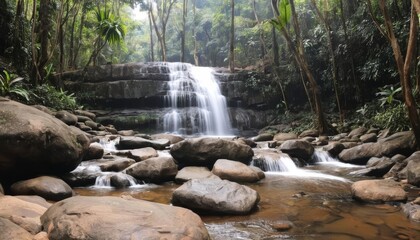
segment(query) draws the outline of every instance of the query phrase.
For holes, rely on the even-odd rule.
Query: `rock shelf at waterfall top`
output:
[[[114,126],[97,123],[95,114],[83,111],[50,113],[6,99],[0,99],[0,165],[8,168],[0,175],[0,239],[18,235],[25,239],[42,236],[46,239],[85,239],[89,237],[99,238],[126,239],[138,236],[152,238],[182,239],[188,236],[193,239],[219,239],[229,233],[245,239],[259,239],[282,234],[288,238],[316,236],[327,234],[336,240],[348,235],[365,239],[392,238],[397,235],[413,239],[420,238],[419,207],[420,152],[416,152],[413,133],[409,131],[392,134],[360,128],[349,133],[332,136],[319,136],[315,130],[298,135],[265,132],[251,138],[231,137],[183,137],[172,134],[149,135],[131,130],[118,131]],[[26,118],[27,114],[34,114],[43,118]],[[35,140],[42,142],[47,147],[41,147]],[[362,226],[358,232],[354,226]],[[370,203],[359,205],[359,201]],[[281,228],[283,222],[288,224]],[[52,205],[44,200],[52,201]]]

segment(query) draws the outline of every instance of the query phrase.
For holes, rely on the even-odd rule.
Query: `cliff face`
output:
[[[65,84],[65,88],[71,92],[75,92],[81,102],[97,109],[104,109],[113,110],[113,117],[109,114],[103,115],[107,123],[119,125],[122,124],[138,125],[145,124],[151,128],[159,128],[159,120],[164,112],[168,111],[167,103],[165,103],[165,96],[168,96],[170,76],[169,76],[170,70],[166,64],[153,62],[155,63],[137,63],[105,65],[89,68],[84,74],[82,70],[63,73],[62,79]],[[268,111],[266,105],[267,100],[263,96],[262,92],[247,88],[247,82],[250,76],[250,72],[227,73],[220,69],[216,69],[215,76],[217,77],[222,94],[226,97],[226,99],[230,114],[230,118],[234,127],[240,129],[259,128],[267,124],[271,120],[270,113],[273,111]],[[127,113],[127,109],[131,109],[130,114]],[[124,120],[125,115],[129,120]]]

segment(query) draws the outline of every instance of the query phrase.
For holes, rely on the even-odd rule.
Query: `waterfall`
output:
[[[218,82],[213,73],[213,69],[206,67],[198,67],[185,63],[165,63],[169,69],[170,75],[169,88],[168,95],[165,96],[165,105],[171,108],[163,117],[163,127],[165,132],[169,132],[181,134],[193,134],[222,135],[227,135],[231,134],[231,125],[227,109],[226,99],[221,93]]]
[[[255,153],[254,159],[251,161],[251,165],[258,167],[264,171],[269,172],[293,172],[298,170],[298,168],[294,162],[290,157],[289,155],[276,151],[267,150],[261,151],[256,150]]]
[[[314,152],[313,157],[312,155],[313,162],[318,163],[334,162],[338,162],[338,160],[334,158],[326,151],[324,151],[316,149]]]

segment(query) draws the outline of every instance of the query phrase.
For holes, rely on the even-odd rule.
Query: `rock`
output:
[[[24,201],[36,204],[41,206],[45,208],[49,208],[52,204],[48,202],[43,198],[39,196],[33,195],[16,195],[18,196],[14,196],[14,197]]]
[[[62,110],[55,113],[55,117],[64,122],[65,124],[74,126],[77,122],[78,120],[76,115],[72,114],[67,111],[63,110]]]
[[[80,171],[75,171],[62,175],[61,178],[68,184],[72,187],[81,187],[90,186],[94,185],[97,177],[101,175],[100,172],[96,171],[92,171],[88,168],[85,169]]]
[[[49,108],[42,105],[31,105],[31,107],[33,107],[48,114],[52,116],[54,116],[53,110],[52,112]]]
[[[376,142],[377,140],[377,135],[374,133],[368,133],[370,134],[365,134],[361,136],[360,135],[360,139],[363,143],[372,142]]]
[[[78,166],[88,148],[89,140],[84,133],[76,128],[69,127],[59,120],[43,112],[31,107],[12,101],[0,101],[0,179],[20,179],[41,174],[48,174],[59,175],[73,170]]]
[[[47,176],[43,176],[32,179],[17,182],[11,185],[11,192],[16,195],[37,195],[42,197],[48,200],[57,201],[73,196],[73,192],[70,186],[62,180],[57,178]]]
[[[180,165],[189,166],[206,166],[211,168],[218,159],[228,159],[241,162],[247,164],[251,161],[253,154],[252,148],[246,145],[237,143],[233,141],[215,138],[197,138],[193,139],[187,139],[172,146],[170,152],[172,155]]]
[[[310,137],[318,137],[319,135],[319,131],[315,129],[308,129],[310,130],[306,130],[302,132],[299,136],[299,138]]]
[[[129,158],[133,159],[137,162],[145,160],[153,157],[157,157],[158,155],[158,153],[154,148],[150,147],[146,147],[144,148],[136,149],[125,151],[120,151],[116,153],[119,156],[125,156]]]
[[[296,139],[299,137],[294,133],[277,133],[273,138],[273,140],[277,141],[281,141],[292,140]]]
[[[343,144],[338,142],[334,142],[329,144],[328,145],[323,147],[323,150],[328,152],[332,157],[337,157],[345,148]]]
[[[87,160],[98,159],[102,158],[104,154],[104,149],[101,144],[95,142],[90,144],[87,152],[83,160]]]
[[[237,138],[237,139],[232,140],[237,143],[246,145],[252,148],[253,148],[257,147],[257,143],[250,139],[241,138]]]
[[[96,121],[96,115],[93,113],[88,111],[82,110],[75,110],[74,113],[78,115],[85,116],[89,118],[94,121],[95,119]]]
[[[212,172],[214,174],[222,179],[223,179],[235,182],[256,182],[260,180],[258,173],[246,165],[240,162],[232,161],[224,159],[220,159],[218,160],[217,160],[213,167]]]
[[[99,165],[101,171],[107,172],[111,171],[112,172],[118,172],[123,170],[127,168],[133,164],[137,162],[133,159],[125,158],[118,157],[110,161],[100,164]]]
[[[391,133],[390,129],[386,129],[379,131],[378,138],[378,139],[382,139],[388,137],[389,137],[390,133]]]
[[[249,168],[251,168],[258,176],[260,180],[265,178],[265,174],[259,167],[253,166],[249,166]]]
[[[84,122],[85,125],[89,127],[93,130],[97,131],[99,130],[99,126],[98,126],[99,124],[91,120],[88,120]]]
[[[385,180],[366,180],[358,181],[352,184],[351,189],[352,194],[354,198],[362,201],[373,202],[382,202],[405,201],[407,198],[407,194],[398,183],[393,180],[387,179]]]
[[[86,116],[78,115],[76,115],[77,119],[78,124],[79,123],[83,123],[87,121],[93,121],[92,119]]]
[[[0,230],[1,228],[0,235],[0,239],[5,240],[10,239],[29,240],[33,240],[33,236],[27,231],[26,230],[7,219],[2,217],[0,217]]]
[[[34,236],[33,235],[33,239],[31,240],[49,240],[48,235],[46,232],[40,232]]]
[[[314,152],[314,147],[309,143],[305,141],[295,140],[287,140],[280,146],[280,150],[285,153],[293,157],[299,158],[305,160],[305,161],[310,160]]]
[[[342,134],[338,134],[332,137],[332,141],[339,141],[347,137],[348,134],[346,133],[340,133]]]
[[[132,130],[122,130],[118,131],[118,134],[122,136],[134,136],[135,134],[136,133]]]
[[[261,133],[263,134],[259,134],[258,136],[252,138],[252,140],[256,142],[267,141],[272,141],[274,136],[272,134],[268,133]]]
[[[300,162],[295,162],[286,154],[281,152],[276,149],[255,149],[255,155],[253,159],[253,165],[259,168],[263,171],[268,171],[283,172],[292,170],[297,169],[296,165],[300,165]]]
[[[140,148],[151,147],[158,150],[162,150],[166,148],[166,147],[170,145],[170,141],[166,139],[150,140],[144,138],[131,136],[127,136],[129,137],[121,137],[119,143],[116,145],[117,149],[123,150],[128,149],[136,149]]]
[[[174,205],[181,206],[197,211],[214,213],[235,214],[247,214],[255,207],[259,201],[259,194],[251,188],[232,182],[226,180],[210,179],[194,179],[185,183],[173,192],[172,198],[172,202]]]
[[[408,161],[406,157],[402,155],[398,154],[391,159],[395,162],[396,162],[394,166],[384,175],[384,178],[388,178],[391,177],[397,180],[399,180],[400,179],[398,175],[404,169],[405,169],[408,163]],[[417,153],[413,153],[412,156],[416,154]]]
[[[300,138],[301,141],[305,141],[311,143],[315,141],[317,139],[315,137],[308,136]]]
[[[112,186],[116,188],[124,188],[137,184],[137,180],[131,176],[127,174],[123,173],[120,172],[120,173],[111,174],[113,175],[110,177],[111,186]]]
[[[364,127],[358,127],[360,128],[353,129],[348,135],[349,138],[354,138],[354,137],[358,138],[364,134],[368,131],[368,129]]]
[[[42,229],[40,220],[40,216],[47,210],[47,208],[35,203],[28,202],[12,196],[0,196],[0,217],[8,219],[23,228],[27,231],[33,234],[39,233]]]
[[[0,182],[0,196],[3,195],[4,195],[4,190]]]
[[[93,129],[89,127],[84,124],[85,123],[77,122],[75,126],[83,131],[87,132],[92,130]]]
[[[414,153],[408,158],[407,159],[407,179],[408,183],[418,187],[420,187],[420,151],[418,151]]]
[[[391,160],[392,159],[385,157],[381,157],[383,158],[370,158],[372,159],[367,162],[372,162],[366,166],[370,166],[368,168],[352,172],[349,174],[358,175],[370,176],[381,177],[383,176],[394,166],[395,162]]]
[[[169,140],[170,142],[170,144],[174,144],[184,140],[184,138],[180,136],[172,134],[154,134],[150,136],[152,140],[165,139]]]
[[[173,158],[169,157],[157,157],[151,158],[134,164],[124,170],[125,173],[134,177],[137,179],[157,183],[173,180],[176,175],[178,171],[178,167],[175,163]]]
[[[188,166],[190,167],[185,167],[180,170],[175,177],[175,182],[179,184],[181,184],[188,181],[192,179],[211,178],[219,178],[211,172],[208,168],[204,167],[200,167]]]
[[[118,132],[115,128],[114,126],[105,126],[106,131],[111,133],[112,134],[118,134]]]
[[[278,221],[270,223],[270,226],[274,229],[278,231],[285,231],[289,230],[293,227],[293,223],[289,221]]]
[[[114,197],[89,197],[77,196],[58,202],[51,207],[42,215],[41,220],[44,229],[47,231],[49,239],[175,239],[211,239],[200,217],[187,209],[149,202],[128,197],[124,198]]]
[[[403,205],[402,206],[403,211],[410,220],[416,222],[420,222],[420,205],[415,204],[411,202]]]
[[[352,148],[358,146],[359,146],[359,144],[355,142],[341,142],[343,145],[345,150],[346,149]]]

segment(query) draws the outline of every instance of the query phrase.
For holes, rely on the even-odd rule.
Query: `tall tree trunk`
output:
[[[52,26],[51,19],[51,0],[40,0],[39,11],[39,30],[38,34],[40,46],[40,53],[38,63],[38,70],[42,78],[38,81],[42,81],[45,76],[45,72],[44,68],[49,60],[49,37]]]
[[[259,20],[256,8],[256,1],[254,0],[252,2],[252,7],[255,19],[259,27],[259,36],[261,47],[261,59],[264,59],[266,52],[266,48],[264,38],[264,32],[261,24]]]
[[[181,62],[185,62],[185,46],[186,28],[186,24],[187,6],[188,2],[187,0],[183,0],[183,8],[182,21],[182,25],[181,42],[181,53],[180,60]]]
[[[154,48],[153,33],[153,29],[151,16],[151,12],[149,10],[148,12],[149,28],[150,35],[149,39],[150,37],[150,57],[152,62],[156,61],[155,60],[154,53]]]
[[[385,29],[382,29],[381,26],[375,16],[371,14],[372,18],[379,30],[388,40],[392,48],[400,79],[404,100],[408,113],[409,120],[416,139],[417,147],[420,148],[420,120],[412,90],[410,78],[410,72],[417,39],[419,25],[416,7],[416,0],[412,0],[410,23],[410,27],[409,36],[406,55],[404,59],[400,46],[394,32],[391,18],[385,0],[379,0],[379,7],[384,18]],[[370,0],[368,0],[368,6],[371,13],[372,13],[372,8]]]
[[[68,51],[69,49],[68,55],[69,53],[68,61],[68,65],[69,69],[75,69],[74,55],[75,49],[75,43],[74,39],[75,31],[75,27],[78,14],[80,10],[80,3],[77,3],[77,8],[76,6],[73,10],[73,15],[70,32],[69,47]]]
[[[335,94],[337,106],[340,118],[340,123],[343,124],[344,120],[344,116],[342,110],[341,111],[341,106],[338,89],[338,80],[337,67],[335,55],[334,50],[334,45],[331,33],[331,27],[329,23],[328,16],[328,2],[324,0],[324,13],[321,13],[321,12],[318,7],[315,0],[311,0],[313,6],[322,24],[327,35],[328,43],[328,50],[331,58],[331,62],[332,66],[331,70],[333,82],[333,86]]]
[[[234,0],[230,0],[231,10],[231,19],[230,32],[230,36],[229,55],[229,68],[232,73],[234,72],[235,65],[234,48],[234,40],[235,36],[234,31],[235,27],[234,22],[234,11],[235,7]]]
[[[193,29],[194,47],[194,62],[196,66],[199,66],[198,49],[197,43],[196,28],[196,0],[193,0]]]

